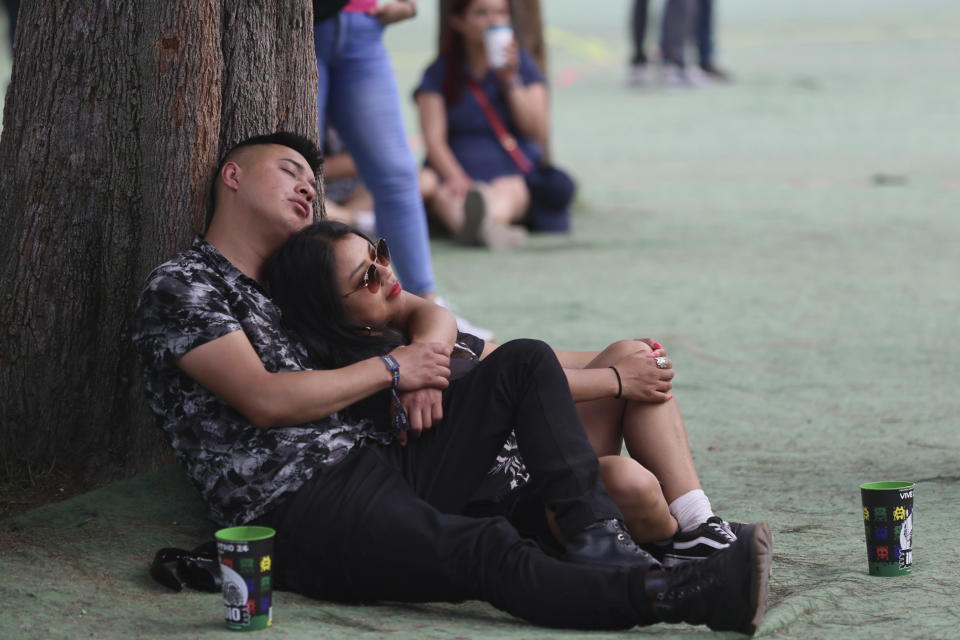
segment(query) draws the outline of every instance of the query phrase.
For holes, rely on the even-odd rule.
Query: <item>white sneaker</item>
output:
[[[665,63],[661,69],[661,81],[664,86],[674,88],[692,88],[704,85],[702,74],[699,78],[691,75],[688,69],[679,65],[670,63]]]
[[[485,341],[489,341],[493,339],[494,335],[491,330],[474,325],[464,318],[457,314],[454,305],[446,299],[439,296],[435,296],[434,303],[454,313],[456,319],[458,330],[462,332],[471,334]]]
[[[375,215],[373,211],[359,211],[354,213],[353,224],[355,228],[371,238],[376,238]]]

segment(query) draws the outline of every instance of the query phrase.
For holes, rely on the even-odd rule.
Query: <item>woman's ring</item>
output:
[[[667,357],[660,356],[655,358],[655,361],[657,368],[666,369],[670,367],[670,363]]]

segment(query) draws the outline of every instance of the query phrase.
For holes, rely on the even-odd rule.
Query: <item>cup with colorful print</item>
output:
[[[222,577],[225,621],[227,629],[249,631],[267,628],[272,625],[272,593],[274,529],[260,526],[243,526],[221,529],[215,533]]]
[[[909,575],[912,571],[913,547],[914,484],[910,482],[886,481],[867,483],[860,485],[870,575],[885,576]]]

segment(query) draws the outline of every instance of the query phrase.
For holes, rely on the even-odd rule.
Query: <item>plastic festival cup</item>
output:
[[[869,575],[884,576],[896,576],[909,575],[912,570],[913,551],[912,547],[914,503],[914,483],[889,481],[860,484],[862,500],[869,570]]]
[[[227,629],[249,631],[263,629],[272,625],[272,567],[275,530],[269,527],[253,526],[243,526],[218,530],[215,534],[222,577],[225,621]]]

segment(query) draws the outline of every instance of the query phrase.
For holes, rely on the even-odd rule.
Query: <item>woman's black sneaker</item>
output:
[[[693,530],[685,532],[678,532],[665,547],[660,555],[661,562],[665,565],[672,566],[690,561],[704,560],[716,552],[730,547],[737,539],[734,526],[739,529],[745,526],[740,523],[728,523],[717,516],[713,516]]]

